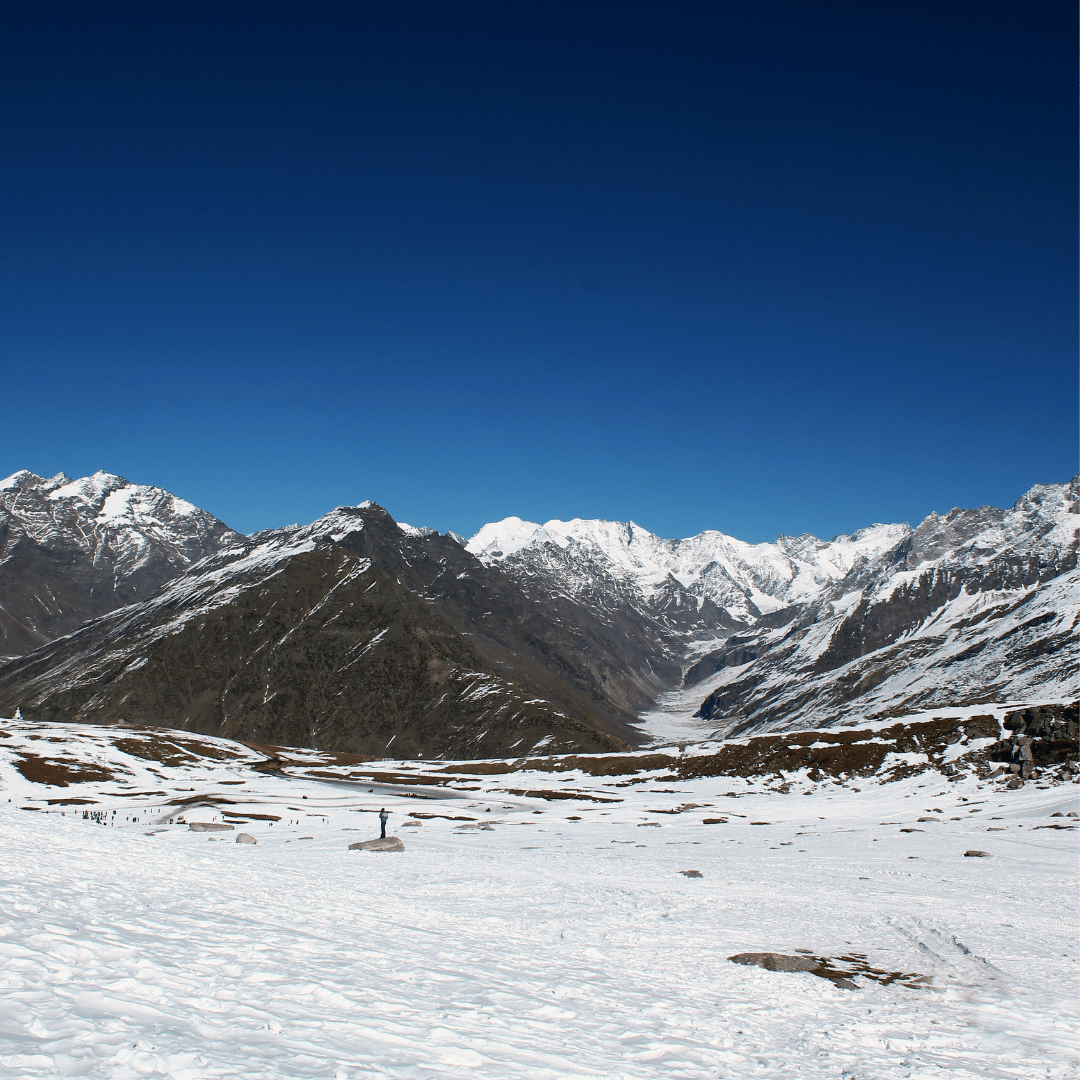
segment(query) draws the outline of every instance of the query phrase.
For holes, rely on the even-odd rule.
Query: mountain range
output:
[[[396,522],[375,503],[339,508],[313,523],[244,535],[167,492],[103,473],[79,480],[20,472],[0,484],[0,652],[0,713],[21,709],[25,718],[164,725],[258,743],[302,746],[381,757],[476,757],[620,750],[650,741],[647,718],[660,708],[682,712],[707,737],[815,727],[850,716],[882,717],[986,701],[1068,699],[1080,690],[1079,482],[1035,486],[1007,510],[988,507],[931,515],[916,526],[879,524],[826,542],[808,535],[752,545],[712,530],[680,541],[661,538],[634,524],[583,520],[530,523],[514,517],[485,526],[470,540]]]

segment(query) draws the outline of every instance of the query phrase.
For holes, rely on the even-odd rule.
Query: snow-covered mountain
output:
[[[514,518],[484,526],[467,545],[485,564],[502,568],[535,600],[565,596],[602,611],[648,622],[681,675],[669,691],[713,729],[725,732],[816,725],[853,711],[908,710],[1049,691],[1075,695],[1080,688],[1078,541],[1080,534],[1080,479],[1065,485],[1037,485],[1006,510],[989,507],[930,515],[916,527],[880,524],[826,542],[808,535],[753,546],[712,530],[681,541],[662,539],[633,523],[576,520],[537,524]]]
[[[21,655],[71,631],[88,620],[148,596],[177,573],[212,552],[242,538],[212,515],[158,487],[132,484],[121,477],[102,472],[75,481],[61,473],[49,480],[22,470],[0,482],[0,654]]]
[[[709,600],[736,622],[748,626],[763,614],[816,599],[858,565],[879,557],[913,532],[908,525],[878,525],[825,542],[808,535],[780,538],[774,543],[750,544],[713,530],[685,539],[663,539],[634,524],[592,520],[550,521],[542,526],[513,517],[483,527],[469,542],[467,548],[487,563],[534,568],[542,564],[548,573],[562,567],[562,586],[573,595],[591,595],[595,577],[618,582],[636,593],[643,606],[663,611],[676,595],[695,607]]]

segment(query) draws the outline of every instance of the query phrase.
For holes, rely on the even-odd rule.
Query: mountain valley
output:
[[[988,701],[1064,702],[1080,693],[1078,537],[1080,533],[1080,476],[1065,485],[1036,485],[1008,511],[989,507],[931,515],[917,526],[877,525],[826,542],[807,535],[754,546],[716,532],[667,541],[632,523],[575,520],[539,525],[512,518],[485,526],[470,540],[397,523],[375,503],[339,508],[313,523],[243,536],[181,499],[101,472],[78,482],[22,472],[0,483],[0,628],[10,659],[0,667],[0,711],[40,720],[156,724],[236,739],[396,758],[472,758],[534,753],[612,752],[676,737],[691,740],[818,727],[852,717],[872,720]]]

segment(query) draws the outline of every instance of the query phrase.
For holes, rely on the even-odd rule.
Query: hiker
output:
[[[385,839],[386,835],[386,824],[389,816],[384,807],[379,813],[379,817],[381,825],[381,838]]]

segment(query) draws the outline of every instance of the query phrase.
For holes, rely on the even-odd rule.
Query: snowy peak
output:
[[[135,487],[122,477],[99,470],[90,476],[53,486],[53,480],[48,483],[49,497],[53,499],[77,499],[89,505],[100,506],[109,495],[121,489]]]
[[[232,538],[239,537],[207,512],[159,487],[133,484],[122,477],[102,471],[74,481],[62,473],[48,480],[24,470],[0,482],[0,508],[18,521],[31,538],[42,543],[70,543],[92,551],[104,540],[112,541],[114,548],[129,547],[147,554],[146,543],[152,535],[158,544],[172,548],[176,557],[186,563],[203,555],[201,542],[211,533]]]
[[[24,489],[39,488],[48,491],[70,482],[70,478],[62,472],[47,480],[27,470],[20,470],[0,482],[0,491],[15,491]]]
[[[132,484],[123,477],[102,471],[74,481],[62,472],[48,480],[23,469],[0,484],[0,654],[18,655],[75,629],[81,623],[150,594],[177,573],[220,548],[242,542],[243,538],[205,511],[159,487]]]
[[[616,552],[628,553],[635,544],[647,550],[650,543],[664,543],[637,524],[575,518],[568,521],[553,519],[542,525],[509,516],[501,521],[483,526],[467,543],[468,550],[479,557],[492,561],[512,555],[526,547],[550,543],[564,549],[575,543],[590,545],[603,549],[614,557]],[[641,560],[636,552],[634,556],[623,560],[630,566]]]
[[[729,731],[743,726],[816,723],[872,700],[876,709],[951,700],[1053,683],[1064,694],[1077,692],[1078,648],[1071,621],[1079,614],[1075,580],[1080,531],[1080,477],[1066,485],[1036,485],[1008,509],[984,507],[929,514],[918,526],[879,523],[826,541],[808,534],[753,545],[713,530],[682,539],[663,539],[629,521],[552,520],[542,525],[514,518],[484,526],[467,546],[485,564],[498,567],[540,604],[566,597],[599,614],[620,633],[633,624],[646,626],[684,681],[675,696],[711,692],[697,716]]]
[[[1080,526],[1080,479],[1079,475],[1066,485],[1037,485],[1024,494],[1008,511],[986,506],[976,509],[953,509],[944,515],[930,514],[913,530],[911,550],[906,561],[907,568],[938,562],[944,565],[974,566],[1005,557],[1039,557],[1057,561],[1068,550],[1076,548]]]
[[[465,545],[468,550],[482,559],[495,560],[513,554],[522,548],[537,543],[543,543],[553,538],[540,525],[511,516],[499,522],[484,525]]]
[[[915,530],[905,523],[875,525],[825,541],[808,534],[780,537],[773,543],[750,544],[713,529],[684,539],[663,539],[635,524],[600,520],[551,520],[542,525],[512,517],[481,527],[466,547],[486,564],[500,563],[523,574],[564,565],[562,586],[581,593],[586,583],[572,580],[574,572],[612,577],[639,594],[645,604],[673,580],[700,602],[710,600],[734,619],[752,623],[759,614],[790,606],[838,599],[852,582],[935,564],[967,565],[994,560],[1006,552],[1040,554],[1053,561],[1075,544],[1080,516],[1080,476],[1067,485],[1036,485],[1009,510],[986,507],[930,514]]]
[[[554,547],[596,565],[597,569],[622,580],[627,587],[640,591],[644,603],[658,591],[666,591],[672,579],[701,603],[709,599],[735,620],[753,619],[759,613],[818,598],[828,586],[844,578],[854,567],[895,547],[912,532],[907,525],[878,525],[826,542],[808,535],[796,538],[782,537],[775,543],[748,544],[713,529],[685,539],[663,539],[634,523],[579,519],[549,521],[542,526],[513,517],[483,527],[468,544],[468,550],[487,563],[506,562],[519,564],[542,558],[556,558]],[[537,549],[552,546],[544,557]]]

